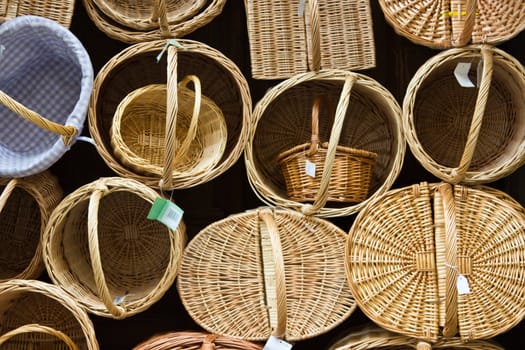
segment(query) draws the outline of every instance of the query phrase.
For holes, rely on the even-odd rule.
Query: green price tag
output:
[[[172,230],[176,230],[182,218],[184,211],[174,203],[161,197],[156,198],[148,214],[147,218],[152,220],[156,220],[162,223]]]

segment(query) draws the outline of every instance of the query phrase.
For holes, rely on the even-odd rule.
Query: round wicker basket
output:
[[[156,336],[136,346],[133,350],[261,350],[263,347],[257,344],[242,340],[213,334],[209,334],[198,332],[174,332]]]
[[[350,231],[346,247],[346,270],[352,293],[362,311],[381,327],[408,336],[435,342],[442,336],[447,338],[459,335],[462,341],[490,338],[508,330],[520,322],[525,315],[524,280],[518,277],[524,273],[525,246],[522,239],[525,229],[525,212],[518,203],[495,189],[488,191],[485,187],[471,188],[459,185],[423,183],[390,191],[370,204],[359,213]]]
[[[29,279],[38,278],[44,269],[42,258],[42,245],[41,241],[42,235],[52,211],[59,203],[63,195],[62,190],[56,178],[50,173],[46,171],[39,174],[23,178],[13,179],[0,179],[0,232],[1,236],[0,255],[0,282],[10,279]]]
[[[246,147],[245,158],[249,182],[261,200],[268,204],[299,210],[308,215],[312,214],[322,217],[330,217],[354,214],[372,198],[387,190],[393,183],[400,171],[405,151],[405,140],[402,135],[401,112],[398,104],[390,93],[373,79],[360,74],[334,70],[300,74],[284,81],[268,91],[254,109],[250,136]],[[322,113],[319,118],[319,139],[328,141],[325,160],[321,171],[316,172],[319,182],[313,203],[302,203],[291,199],[286,189],[286,182],[279,163],[279,155],[299,145],[303,145],[312,139],[311,119],[313,100],[320,96],[325,97],[332,106],[337,106],[334,118]],[[335,162],[337,147],[344,147],[377,154],[368,182],[366,199],[356,203],[328,203],[330,191],[330,183],[344,182],[348,174],[338,174]]]
[[[208,181],[223,173],[235,163],[243,152],[248,133],[251,110],[251,98],[247,82],[235,64],[219,52],[199,42],[184,40],[178,41],[185,49],[176,49],[171,45],[167,50],[169,55],[164,55],[157,65],[156,58],[166,45],[168,41],[160,40],[132,45],[108,61],[96,76],[88,114],[90,132],[97,146],[97,150],[108,166],[121,176],[137,180],[151,187],[158,188],[160,180],[164,177],[163,182],[164,189],[173,188],[188,188]],[[175,173],[169,176],[170,172],[164,167],[164,176],[141,174],[122,163],[112,152],[110,132],[118,105],[130,92],[150,84],[167,84],[167,75],[184,77],[190,75],[197,75],[201,82],[202,95],[209,97],[222,112],[226,126],[227,141],[219,161],[212,169],[196,175],[189,173]],[[167,60],[171,63],[176,63],[177,74],[166,74]],[[177,59],[171,59],[176,53]]]
[[[52,213],[44,235],[44,262],[51,279],[89,311],[97,315],[119,319],[133,315],[145,310],[161,298],[172,285],[179,270],[180,261],[185,241],[185,224],[181,221],[175,232],[159,222],[146,218],[153,202],[159,195],[148,187],[131,179],[117,178],[102,178],[78,189],[66,197]]]
[[[177,280],[178,291],[184,306],[194,320],[209,332],[242,339],[257,341],[266,340],[271,335],[291,342],[316,336],[331,330],[347,318],[354,311],[355,305],[344,276],[343,248],[346,235],[341,229],[326,220],[283,209],[262,208],[230,216],[206,227],[190,241],[184,252],[180,273]]]
[[[7,350],[35,349],[72,350],[80,349],[93,350],[98,350],[99,346],[96,339],[93,324],[84,310],[70,297],[58,287],[41,281],[15,279],[0,283],[0,340],[1,348]]]
[[[493,47],[482,45],[447,50],[431,58],[417,71],[408,87],[403,106],[403,120],[406,137],[411,150],[414,155],[426,169],[439,178],[452,183],[479,183],[492,182],[509,174],[522,165],[525,161],[525,70],[519,61],[501,50]],[[470,69],[468,77],[464,74],[456,78],[455,73],[459,63],[472,63],[478,69]],[[471,81],[479,80],[478,87],[464,87],[459,84],[467,77]]]

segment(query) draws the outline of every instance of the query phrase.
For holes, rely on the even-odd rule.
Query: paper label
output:
[[[283,340],[273,336],[270,336],[265,345],[264,346],[263,350],[288,350],[292,349],[293,345]]]
[[[309,176],[315,178],[316,176],[316,164],[307,160],[306,159],[305,166],[305,173]]]
[[[471,67],[471,63],[459,62],[454,70],[454,74],[460,86],[465,87],[475,87],[475,86],[470,79],[468,75],[469,72]]]
[[[162,223],[172,230],[176,230],[182,218],[184,211],[174,203],[166,199],[158,197],[160,198],[156,198],[148,214],[147,218],[152,220],[156,220]]]
[[[459,295],[470,294],[470,290],[468,281],[466,277],[464,275],[460,274],[459,273],[457,280],[457,287],[458,293]]]

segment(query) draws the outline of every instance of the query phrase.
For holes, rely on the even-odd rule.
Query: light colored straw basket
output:
[[[232,338],[214,334],[208,334],[200,332],[195,332],[173,332],[156,336],[136,346],[133,350],[261,350],[263,346],[243,340]]]
[[[361,74],[335,70],[299,74],[284,81],[268,91],[254,109],[250,136],[246,147],[245,158],[249,181],[256,194],[267,204],[296,209],[308,215],[312,214],[323,217],[345,216],[356,212],[372,198],[387,190],[393,183],[400,171],[405,151],[405,140],[402,135],[401,110],[395,99],[387,90],[374,80]],[[316,170],[316,176],[321,182],[318,192],[311,194],[315,196],[313,203],[302,203],[291,199],[286,189],[286,182],[278,162],[279,154],[311,140],[311,117],[313,101],[320,96],[326,98],[329,105],[337,106],[333,122],[331,117],[322,113],[319,119],[319,139],[328,140],[322,171]],[[358,203],[327,203],[330,193],[330,184],[335,177],[340,181],[335,159],[338,147],[347,147],[377,154],[369,182],[367,198]],[[298,164],[305,170],[305,165]]]
[[[80,42],[69,30],[49,19],[33,16],[23,16],[9,20],[0,26],[0,41],[2,45],[2,63],[0,67],[0,75],[2,79],[0,83],[0,177],[20,177],[37,174],[45,170],[55,163],[69,148],[79,135],[84,123],[93,81],[93,71],[89,56]]]
[[[74,11],[75,1],[73,0],[68,1],[36,0],[0,0],[0,23],[16,17],[29,15],[47,18],[54,21],[67,28],[70,27],[71,22]]]
[[[356,308],[344,276],[344,245],[346,234],[335,225],[323,219],[303,215],[294,211],[283,209],[260,208],[231,216],[211,224],[199,232],[189,243],[184,252],[180,273],[177,280],[177,286],[183,305],[193,319],[208,332],[254,341],[266,340],[271,336],[292,341],[306,339],[325,333],[343,322]]]
[[[52,211],[59,203],[63,195],[62,190],[56,178],[48,171],[25,178],[11,179],[0,179],[0,233],[1,237],[0,252],[0,282],[9,279],[27,279],[38,278],[44,269],[42,258],[42,250],[41,237]]]
[[[375,48],[369,0],[354,0],[341,2],[336,0],[320,1],[316,0],[282,1],[278,3],[271,0],[245,0],[245,6],[251,59],[252,75],[255,79],[285,79],[297,74],[325,69],[355,70],[373,68],[375,64]]]
[[[178,272],[183,248],[185,243],[185,226],[182,220],[176,230],[172,230],[157,221],[148,219],[148,214],[154,200],[159,196],[156,192],[144,185],[132,179],[116,178],[103,178],[83,186],[66,197],[53,212],[44,235],[44,262],[49,275],[52,280],[90,312],[100,316],[120,319],[133,315],[145,310],[161,298],[173,283]]]
[[[418,44],[430,47],[443,49],[464,46],[470,43],[478,44],[483,43],[497,44],[512,38],[525,28],[525,5],[524,1],[506,0],[493,0],[489,1],[469,0],[443,0],[431,2],[415,1],[408,2],[403,0],[378,0],[386,19],[393,27],[397,33]]]
[[[122,2],[123,6],[109,8],[109,4],[115,5],[115,1],[103,0],[83,0],[83,4],[89,17],[100,30],[113,39],[127,43],[147,42],[164,38],[173,37],[180,38],[206,25],[221,13],[226,0],[171,1],[161,0],[141,1],[131,2],[137,6],[130,6],[130,1]],[[184,19],[175,17],[178,12],[173,6],[174,3],[180,4],[185,3],[188,10]],[[104,11],[99,7],[103,2],[107,4]],[[146,8],[139,8],[144,5],[150,8],[149,17]],[[137,23],[144,28],[137,30]],[[113,15],[109,16],[105,12],[111,11]],[[127,15],[123,16],[124,11]]]
[[[78,305],[76,301],[63,292],[59,287],[41,281],[15,279],[0,283],[0,347],[6,350],[46,349],[61,350],[98,350],[99,346],[95,336],[95,331],[93,325],[86,312]]]
[[[187,188],[209,181],[229,169],[238,159],[242,153],[249,131],[249,122],[251,115],[251,98],[247,82],[235,64],[219,52],[202,43],[186,40],[178,40],[185,49],[177,49],[173,46],[169,46],[167,54],[156,64],[156,58],[168,42],[160,40],[130,46],[108,61],[96,77],[89,110],[89,124],[90,132],[97,146],[97,150],[108,166],[121,176],[137,180],[151,187],[158,188],[162,179],[164,189]],[[200,78],[202,95],[210,98],[221,111],[225,122],[227,139],[222,156],[213,168],[195,175],[190,172],[181,173],[172,171],[177,165],[168,159],[175,159],[175,149],[170,147],[171,152],[164,157],[163,175],[144,175],[125,165],[113,152],[110,131],[113,126],[115,114],[120,103],[128,94],[137,89],[152,84],[166,84],[168,74],[170,77],[194,75]],[[171,122],[168,135],[176,135],[174,119],[166,119]],[[214,158],[217,154],[213,146],[213,156],[207,157],[207,162]],[[175,97],[175,89],[168,89],[168,93]],[[223,129],[205,133],[211,135],[218,131],[223,135]],[[166,74],[168,62],[172,73]],[[215,121],[221,118],[215,113]]]
[[[416,72],[408,87],[403,106],[403,120],[406,137],[413,154],[426,169],[439,178],[447,182],[456,183],[461,182],[470,184],[492,182],[509,174],[521,166],[525,161],[525,70],[519,61],[501,50],[490,46],[482,45],[447,50],[431,58]],[[478,87],[461,87],[454,74],[459,63],[473,63],[468,76],[474,85],[479,80]]]
[[[523,239],[525,232],[525,211],[513,200],[494,189],[487,191],[483,187],[471,188],[460,185],[423,183],[390,191],[370,204],[359,213],[350,231],[346,247],[346,270],[351,290],[361,310],[377,324],[386,329],[408,336],[434,342],[441,338],[460,337],[462,341],[491,338],[508,330],[520,322],[525,314],[525,282],[521,277],[525,272],[525,245]]]

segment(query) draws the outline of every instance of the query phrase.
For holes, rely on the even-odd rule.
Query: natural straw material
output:
[[[248,340],[263,341],[272,335],[279,338],[294,341],[310,338],[325,333],[343,322],[356,308],[344,276],[344,243],[346,236],[342,230],[326,220],[307,216],[285,209],[261,208],[230,216],[207,226],[192,239],[185,250],[180,273],[177,282],[178,291],[186,310],[197,323],[209,332]]]
[[[508,0],[450,0],[428,1],[384,0],[378,0],[386,19],[393,27],[397,33],[417,44],[443,49],[454,47],[461,47],[471,43],[477,44],[484,43],[497,44],[512,38],[525,28],[525,5],[524,1]]]
[[[245,5],[251,60],[252,76],[256,79],[282,79],[289,78],[296,74],[327,69],[355,70],[373,68],[375,64],[375,48],[369,0],[356,0],[346,1],[330,0],[320,1],[316,0],[284,1],[277,3],[271,0],[244,0]]]
[[[0,282],[9,279],[37,279],[45,268],[42,259],[42,249],[41,238],[52,211],[58,204],[63,196],[62,190],[56,178],[48,171],[24,178],[12,179],[0,179],[0,242]]]
[[[329,217],[350,215],[356,212],[372,198],[388,190],[400,172],[405,150],[405,141],[402,135],[401,110],[393,96],[375,80],[361,74],[335,70],[299,74],[284,81],[268,91],[255,107],[252,120],[250,136],[246,147],[245,158],[249,182],[258,196],[267,204],[290,208],[322,217]],[[320,96],[327,100],[327,105],[335,106],[335,118],[327,113],[327,108],[321,109],[319,119],[319,138],[328,142],[327,154],[322,172],[316,169],[316,177],[320,178],[322,186],[316,196],[314,203],[301,203],[290,199],[286,190],[285,180],[278,162],[279,154],[311,140],[312,109],[313,101]],[[371,152],[377,154],[370,180],[367,198],[359,203],[326,203],[329,194],[328,185],[331,179],[330,174],[337,171],[331,157],[335,157],[336,145]]]
[[[133,315],[145,310],[161,298],[171,286],[178,272],[183,248],[185,243],[185,226],[182,220],[176,230],[169,229],[161,223],[147,218],[153,202],[159,195],[151,189],[131,179],[117,178],[102,178],[78,189],[66,197],[53,212],[44,235],[44,261],[49,275],[52,280],[90,312],[100,316],[111,317],[119,319]]]
[[[235,163],[243,152],[248,133],[251,110],[251,98],[247,82],[235,64],[219,52],[202,43],[186,40],[177,40],[185,49],[177,49],[177,76],[182,77],[193,75],[199,76],[202,94],[213,100],[222,112],[226,124],[227,140],[223,154],[217,165],[210,170],[197,176],[189,174],[175,174],[172,178],[174,188],[188,188],[210,180],[223,173]],[[89,110],[89,124],[90,132],[97,146],[98,151],[108,166],[121,176],[137,180],[151,187],[158,188],[162,176],[142,175],[121,163],[112,151],[110,132],[118,105],[129,93],[141,87],[151,84],[166,84],[168,56],[176,48],[169,46],[167,54],[162,55],[160,62],[156,64],[156,58],[166,45],[167,40],[160,40],[130,46],[108,61],[96,77]]]
[[[173,332],[156,336],[136,346],[133,350],[261,350],[263,347],[257,344],[242,340],[213,334],[209,334],[198,332]]]
[[[77,302],[65,293],[59,287],[40,281],[14,279],[0,283],[0,347],[4,350],[46,349],[61,350],[98,350],[99,346],[96,339],[94,327],[85,310],[80,307]]]
[[[437,341],[441,336],[448,338],[458,335],[464,341],[490,338],[506,331],[520,322],[525,314],[524,279],[517,277],[524,274],[525,245],[522,238],[525,233],[525,212],[522,207],[519,211],[515,200],[509,201],[507,195],[497,195],[497,190],[485,191],[483,187],[470,188],[459,185],[422,183],[418,185],[393,190],[378,198],[359,213],[350,231],[346,247],[346,271],[352,292],[362,311],[381,327],[408,336],[430,341]]]
[[[428,171],[447,182],[480,183],[492,182],[509,174],[521,166],[525,161],[525,70],[519,61],[501,50],[487,45],[447,50],[431,58],[417,71],[408,87],[403,106],[403,121],[407,139],[413,154]],[[454,73],[459,63],[472,63],[468,77],[476,87],[461,87]]]
[[[52,20],[67,28],[70,27],[71,22],[74,11],[75,1],[73,0],[66,1],[40,0],[0,0],[0,22],[2,22],[20,16],[30,15],[42,17]]]

